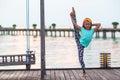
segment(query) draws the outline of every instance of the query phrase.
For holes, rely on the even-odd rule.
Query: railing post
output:
[[[101,66],[99,67],[104,68],[110,68],[111,66],[111,53],[100,53],[100,64]]]

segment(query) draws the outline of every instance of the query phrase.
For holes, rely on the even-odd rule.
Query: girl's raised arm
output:
[[[92,24],[92,26],[96,26],[94,29],[94,31],[97,31],[101,25],[100,23],[94,23],[96,24]]]

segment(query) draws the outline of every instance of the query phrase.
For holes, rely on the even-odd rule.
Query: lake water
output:
[[[45,40],[46,40],[45,45],[46,43],[46,67],[49,68],[80,68],[80,65],[78,59],[78,54],[76,44],[74,38],[75,37],[46,37]],[[102,39],[102,38],[97,39],[93,38],[92,42],[90,44],[86,49],[85,47],[84,56],[84,60],[87,68],[96,67],[100,67],[100,53],[111,53],[111,66],[114,67],[120,67],[120,38],[114,39],[114,40],[110,38],[106,39]],[[10,36],[5,35],[7,36],[0,36],[0,55],[4,55],[21,54],[26,54],[26,36]],[[35,69],[40,68],[40,49],[41,51],[40,44],[40,38],[39,36],[35,37],[34,36],[30,36],[30,50],[34,50],[35,51],[36,59],[36,64],[31,66],[33,67],[31,68]],[[23,69],[26,67],[24,66],[0,66],[0,69]]]

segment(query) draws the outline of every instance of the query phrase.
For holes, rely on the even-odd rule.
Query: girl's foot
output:
[[[86,78],[86,73],[83,73],[82,77],[85,78]]]
[[[72,9],[72,11],[74,15],[75,17],[76,15],[75,10],[73,6]]]

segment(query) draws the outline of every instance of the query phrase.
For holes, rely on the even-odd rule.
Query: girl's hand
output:
[[[72,11],[75,17],[75,15],[76,15],[74,7],[72,7]]]
[[[72,13],[71,11],[70,16],[76,16],[75,11],[73,6],[72,9]]]

